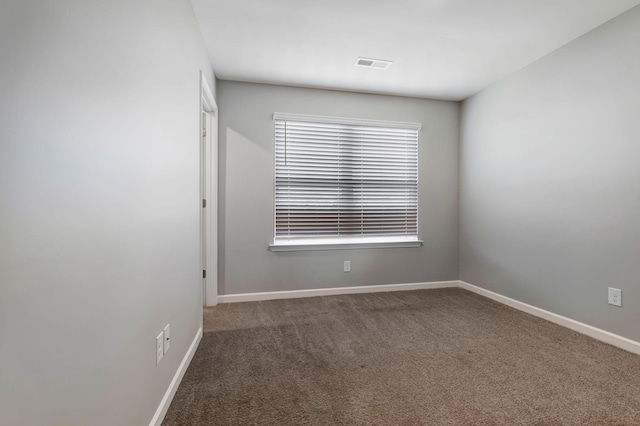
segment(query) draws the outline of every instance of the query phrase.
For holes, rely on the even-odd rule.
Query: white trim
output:
[[[223,295],[218,296],[218,303],[229,303],[272,300],[350,294],[416,290],[426,289],[453,288],[458,287],[491,299],[500,303],[586,335],[598,340],[628,351],[632,353],[640,355],[640,342],[635,341],[575,320],[545,310],[462,281],[447,281],[381,285],[346,287],[318,289],[282,291]]]
[[[542,309],[476,286],[463,281],[459,281],[459,286],[464,289],[496,301],[503,304],[546,320],[586,335],[598,340],[639,355],[640,355],[640,342],[635,341],[589,325]]]
[[[251,293],[228,295],[218,295],[218,302],[225,303],[271,300],[349,294],[370,293],[427,289],[450,288],[458,287],[551,322],[636,354],[640,355],[640,342],[635,341],[566,317],[545,310],[462,281],[440,281],[438,282],[430,282],[365,286],[320,289]],[[176,372],[151,421],[149,426],[160,426],[164,418],[173,398],[202,338],[204,328],[200,327],[193,341]]]
[[[218,108],[216,103],[211,89],[205,76],[203,71],[200,71],[201,95],[202,104],[201,105],[201,111],[213,112],[217,112]]]
[[[437,282],[429,282],[379,285],[361,286],[331,288],[300,290],[282,291],[220,295],[218,297],[219,303],[228,303],[271,300],[313,297],[349,294],[370,293],[400,291],[427,289],[450,288],[458,287],[458,281],[441,281]]]
[[[206,126],[209,130],[206,142],[201,142],[201,179],[207,180],[207,176],[203,176],[203,172],[208,171],[209,177],[204,188],[207,194],[203,194],[203,188],[201,188],[201,197],[207,199],[208,205],[206,209],[200,209],[201,215],[205,215],[207,235],[206,246],[206,265],[202,265],[202,269],[207,269],[207,278],[203,279],[202,306],[213,306],[217,304],[218,298],[218,259],[217,252],[218,230],[218,150],[218,107],[204,73],[200,70],[200,130],[205,128],[203,116],[205,112],[211,116],[210,123]]]
[[[422,124],[420,123],[402,122],[365,119],[338,117],[310,115],[274,112],[273,116],[273,120],[294,120],[298,121],[322,123],[343,124],[348,124],[369,126],[380,127],[397,128],[417,130],[421,130]]]
[[[324,243],[319,241],[314,243],[302,243],[288,242],[284,243],[280,242],[275,242],[269,245],[269,250],[273,252],[311,251],[322,250],[338,250],[355,249],[388,248],[413,248],[422,246],[424,240],[405,240],[403,241],[395,241],[359,242],[350,242],[346,241],[342,242]]]
[[[198,330],[194,339],[177,370],[154,415],[150,423],[150,426],[160,426],[166,414],[175,394],[186,371],[198,347],[203,335],[202,325]]]

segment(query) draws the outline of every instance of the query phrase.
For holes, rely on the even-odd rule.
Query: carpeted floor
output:
[[[205,335],[164,420],[166,425],[640,425],[640,357],[460,289],[431,290],[323,297],[220,305],[205,312]]]

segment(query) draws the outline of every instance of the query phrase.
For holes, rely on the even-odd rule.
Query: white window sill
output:
[[[383,238],[341,239],[307,239],[275,241],[269,245],[269,250],[275,252],[302,251],[329,250],[363,249],[378,248],[413,248],[422,246],[423,240],[415,238],[396,238]]]

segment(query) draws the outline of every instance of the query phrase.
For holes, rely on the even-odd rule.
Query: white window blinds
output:
[[[301,238],[310,239],[327,237],[341,239],[390,236],[417,237],[418,218],[418,139],[419,125],[408,123],[368,122],[314,117],[291,118],[275,114],[275,148],[276,152],[275,189],[275,241]]]

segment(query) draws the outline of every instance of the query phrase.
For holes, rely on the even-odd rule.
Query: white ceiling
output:
[[[221,79],[455,100],[461,100],[545,55],[638,4],[640,0],[191,0],[217,76]],[[388,70],[354,67],[357,56],[395,61]]]

